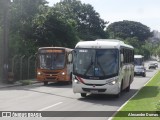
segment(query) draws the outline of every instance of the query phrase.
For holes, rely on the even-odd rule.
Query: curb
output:
[[[27,84],[25,85],[23,83],[20,83],[20,82],[14,84],[4,84],[3,82],[2,84],[4,84],[4,86],[0,86],[0,89],[3,89],[4,88],[16,87],[16,86],[27,86],[27,85],[32,85],[32,84],[40,83],[39,81],[36,81],[30,84]],[[0,84],[1,84],[1,83]]]
[[[6,84],[2,84],[5,86],[1,86],[0,89],[13,87],[17,86],[21,86],[20,82],[19,84],[11,84],[13,85]]]

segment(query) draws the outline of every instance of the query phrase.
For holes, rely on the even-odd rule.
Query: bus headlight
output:
[[[41,75],[41,72],[37,72],[37,75]]]
[[[63,75],[65,75],[65,72],[60,73]]]
[[[74,80],[75,83],[79,83],[79,81],[75,79]]]
[[[116,81],[112,81],[113,86],[115,83],[116,85]]]
[[[107,84],[111,85],[115,85],[118,81],[118,78],[114,77],[116,78],[113,78],[107,81]]]

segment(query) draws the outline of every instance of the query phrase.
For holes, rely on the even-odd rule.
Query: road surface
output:
[[[52,83],[47,86],[43,86],[43,84],[41,83],[25,86],[20,86],[8,88],[4,88],[0,89],[0,111],[78,111],[72,114],[74,115],[79,111],[113,111],[112,115],[113,114],[115,110],[116,111],[130,98],[142,87],[147,83],[158,70],[148,70],[148,68],[147,67],[146,77],[136,76],[135,77],[133,83],[131,84],[131,88],[130,92],[123,92],[121,97],[119,98],[115,98],[114,96],[104,95],[90,95],[86,98],[82,98],[79,94],[74,94],[72,90],[72,86],[71,85],[63,84]],[[55,117],[49,118],[51,117],[40,118],[43,120],[85,120],[106,120],[110,117]],[[144,64],[148,67],[148,62]],[[1,118],[0,119],[4,120],[4,118]],[[6,119],[11,119],[9,118],[5,118]]]

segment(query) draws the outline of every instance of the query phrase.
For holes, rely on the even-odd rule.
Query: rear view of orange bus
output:
[[[50,82],[66,82],[70,83],[72,79],[72,69],[73,65],[71,60],[67,58],[71,57],[72,49],[61,47],[42,47],[38,49],[37,60],[37,80],[44,83],[44,85],[47,85],[49,81]]]

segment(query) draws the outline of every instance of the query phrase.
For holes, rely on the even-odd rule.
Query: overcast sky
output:
[[[105,20],[105,21],[109,21],[109,23],[112,23],[116,21],[128,20],[140,22],[145,25],[146,25],[152,29],[150,30],[158,30],[160,33],[160,0],[81,0],[83,4],[84,3],[88,3],[92,5],[96,11],[100,14],[101,18]],[[50,6],[51,6],[57,2],[61,1],[59,0],[46,0],[48,1]]]

